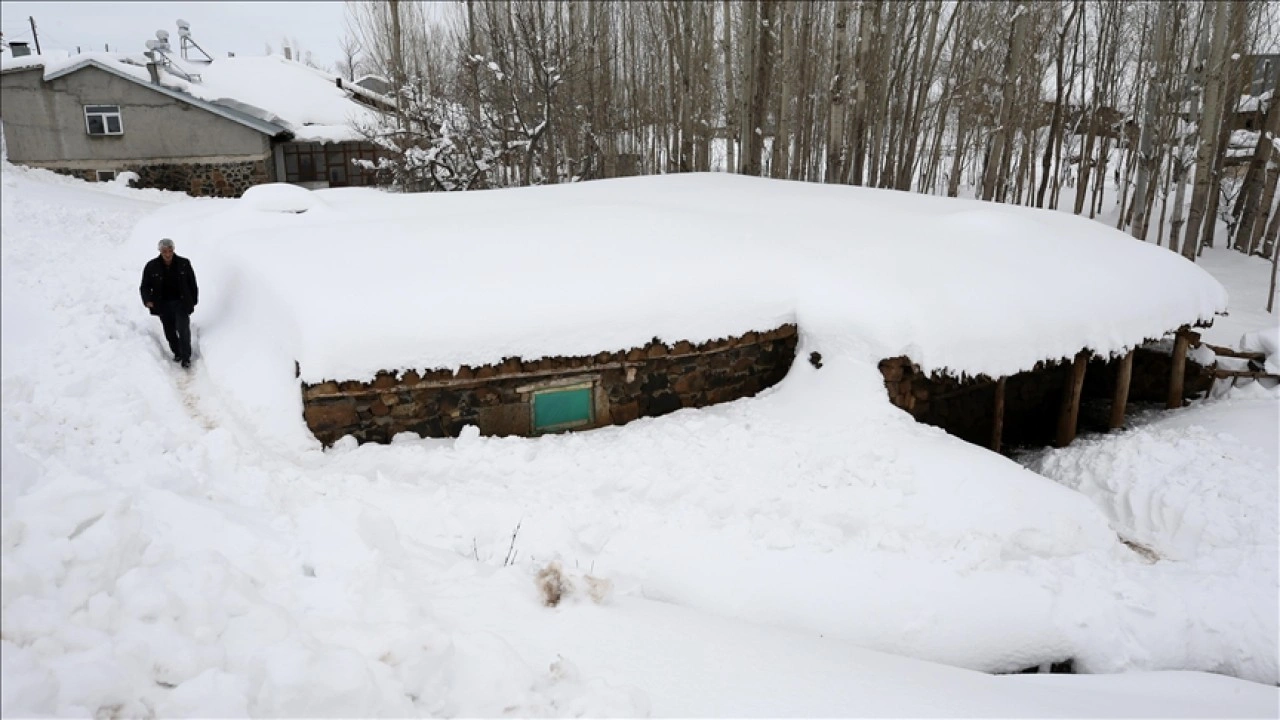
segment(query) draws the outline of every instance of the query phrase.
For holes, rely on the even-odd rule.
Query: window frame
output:
[[[530,433],[533,436],[552,434],[574,429],[595,427],[596,417],[595,401],[597,383],[595,379],[585,379],[569,382],[549,383],[543,386],[529,389],[529,411]],[[587,415],[584,419],[544,426],[537,425],[537,400],[539,396],[562,392],[587,390]]]
[[[120,105],[95,104],[83,106],[86,133],[92,137],[122,136],[124,132],[122,110]],[[90,122],[92,118],[100,119],[102,126],[102,132],[94,132]],[[109,118],[114,118],[117,122],[119,129],[113,133],[109,127]],[[114,108],[114,111],[106,110],[108,108]]]
[[[118,172],[115,170],[95,170],[96,175],[95,176],[97,182],[107,182],[114,181],[118,176]],[[104,178],[104,175],[109,176]]]
[[[378,152],[375,145],[366,141],[348,141],[340,143],[291,142],[282,146],[281,155],[284,162],[284,182],[299,184],[303,183],[324,182],[330,187],[352,187],[373,186],[377,184],[376,171],[363,169],[354,165],[354,159],[363,159],[377,162]],[[340,174],[334,177],[335,170]]]

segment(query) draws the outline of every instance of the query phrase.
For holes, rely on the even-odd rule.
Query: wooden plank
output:
[[[1280,375],[1271,374],[1264,371],[1237,371],[1222,369],[1216,369],[1212,371],[1213,377],[1222,379],[1229,378],[1272,379],[1280,379]]]
[[[993,451],[999,453],[1001,449],[1004,419],[1006,377],[1001,377],[997,382],[995,386],[995,392],[993,426],[990,446]]]
[[[1207,343],[1203,345],[1213,351],[1216,355],[1221,356],[1261,361],[1265,361],[1265,354],[1261,352],[1244,351],[1226,347],[1215,345]]]
[[[1176,335],[1172,356],[1171,371],[1166,404],[1166,409],[1173,409],[1182,407],[1185,369],[1187,352],[1190,344],[1190,333],[1185,330],[1179,330]]]
[[[1125,416],[1127,400],[1131,383],[1134,351],[1130,350],[1117,366],[1114,392],[1112,400],[1109,427],[1114,430],[1123,427]]]
[[[1064,386],[1056,440],[1056,447],[1065,447],[1073,441],[1077,432],[1080,401],[1084,378],[1090,352],[1082,349],[1075,357],[1066,382]]]

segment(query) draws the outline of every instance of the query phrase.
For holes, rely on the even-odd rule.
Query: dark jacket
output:
[[[164,278],[166,268],[163,258],[157,257],[147,263],[144,268],[140,288],[142,303],[152,302],[151,314],[158,315],[160,311],[160,304],[166,300],[162,297]],[[187,259],[175,254],[169,271],[176,274],[178,300],[182,303],[187,314],[191,314],[198,302],[198,288],[195,273],[190,263]]]

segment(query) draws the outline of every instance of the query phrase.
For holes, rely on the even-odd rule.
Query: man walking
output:
[[[198,301],[198,288],[193,268],[187,259],[176,255],[174,242],[167,237],[158,242],[159,257],[150,260],[144,268],[140,290],[143,303],[152,314],[160,317],[166,338],[175,360],[185,368],[189,368],[191,356],[190,316]]]

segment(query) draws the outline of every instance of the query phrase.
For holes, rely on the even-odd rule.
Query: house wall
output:
[[[254,183],[273,181],[275,174],[269,138],[263,133],[99,69],[90,66],[45,83],[42,67],[0,74],[0,94],[9,161],[93,179],[97,170],[134,171],[140,175],[139,185],[185,191],[197,195],[237,196]],[[83,106],[93,104],[120,105],[124,134],[117,136],[91,136],[86,132]]]
[[[532,435],[531,394],[548,386],[585,382],[592,383],[594,422],[584,428],[622,424],[645,416],[658,416],[686,407],[701,407],[750,396],[782,380],[794,359],[797,338],[795,325],[785,325],[774,330],[695,345],[683,341],[670,346],[655,342],[645,347],[588,356],[546,358],[532,362],[513,357],[492,365],[429,372],[381,373],[371,382],[346,381],[302,385],[305,421],[318,440],[328,445],[349,433],[359,442],[388,442],[399,432],[413,432],[425,437],[456,437],[465,425],[476,425],[483,435]]]

